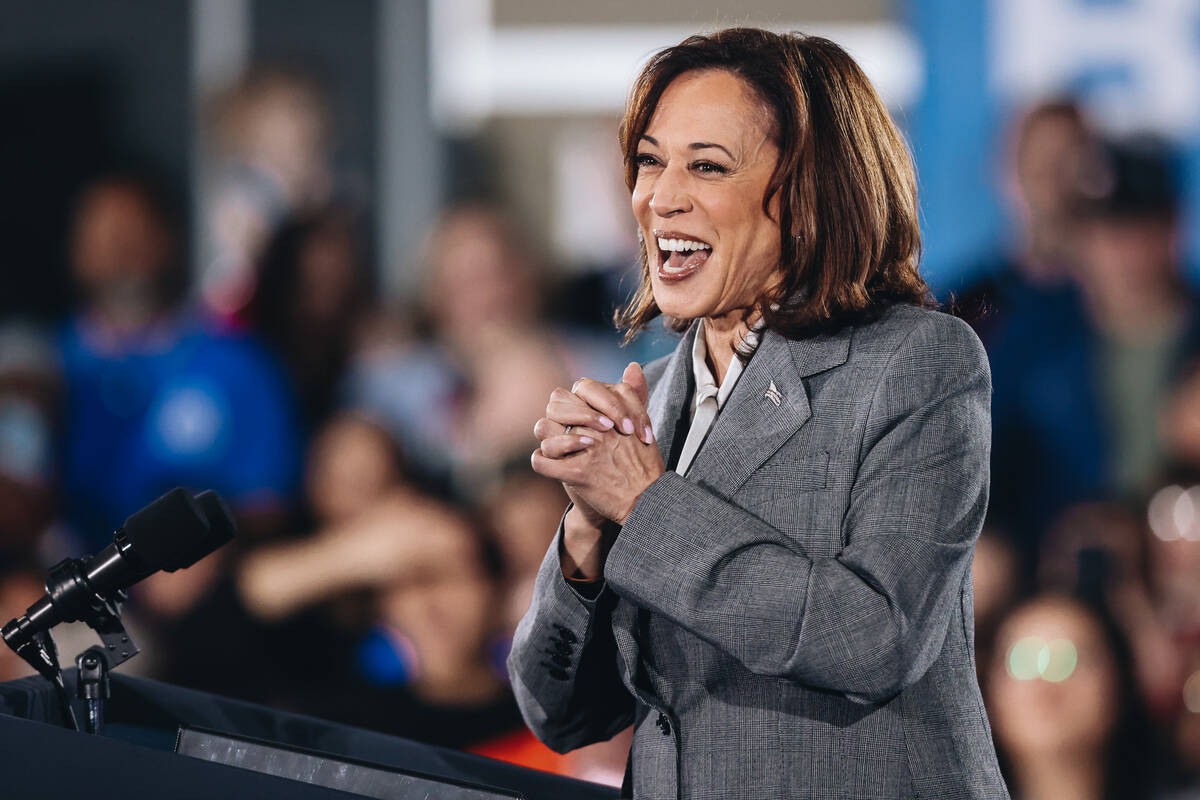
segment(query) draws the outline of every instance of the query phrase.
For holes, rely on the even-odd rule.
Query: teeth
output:
[[[711,246],[701,242],[679,239],[669,239],[658,236],[658,245],[661,250],[673,252],[677,252],[692,251],[704,249],[711,249]]]

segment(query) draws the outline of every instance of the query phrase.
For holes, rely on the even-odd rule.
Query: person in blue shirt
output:
[[[243,518],[269,518],[283,509],[295,486],[300,457],[294,403],[279,367],[260,343],[185,305],[186,272],[182,267],[170,207],[152,182],[135,175],[112,175],[93,184],[82,194],[73,223],[70,261],[83,304],[61,329],[60,342],[64,379],[62,479],[67,519],[88,547],[101,547],[126,517],[174,485],[217,490]]]

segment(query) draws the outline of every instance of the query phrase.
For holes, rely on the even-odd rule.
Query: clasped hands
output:
[[[599,531],[607,520],[622,526],[644,490],[666,470],[647,412],[648,388],[644,374],[637,363],[631,363],[625,370],[620,383],[608,384],[585,378],[577,381],[570,391],[561,387],[554,390],[546,407],[546,416],[538,420],[533,429],[541,445],[531,456],[532,468],[540,474],[561,481],[583,522]]]

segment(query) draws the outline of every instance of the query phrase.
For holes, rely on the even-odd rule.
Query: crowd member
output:
[[[256,341],[230,332],[190,308],[183,300],[187,280],[175,218],[165,194],[150,180],[136,174],[114,174],[89,185],[78,203],[72,228],[71,261],[81,304],[63,327],[60,339],[64,386],[62,478],[67,518],[90,550],[111,542],[111,532],[129,515],[174,485],[215,489],[225,497],[239,515],[245,535],[272,524],[293,491],[298,453],[292,401],[276,364]]]
[[[1157,425],[1157,414],[1182,363],[1197,355],[1200,338],[1200,310],[1181,273],[1178,248],[1180,241],[1178,197],[1171,170],[1170,155],[1164,145],[1148,140],[1133,140],[1109,147],[1084,174],[1079,190],[1081,280],[1085,305],[1094,336],[1095,391],[1104,425],[1111,488],[1124,496],[1144,493],[1164,464],[1164,446]]]
[[[19,560],[0,554],[0,611],[6,614],[15,615],[27,608],[44,595],[43,572],[38,565],[27,560]],[[0,682],[36,674],[34,669],[6,645],[0,647]]]
[[[1110,142],[1096,148],[1077,175],[1074,204],[1078,288],[1065,290],[1053,303],[1029,304],[1011,316],[991,340],[989,352],[993,375],[993,473],[991,512],[1022,537],[1024,556],[1032,563],[1047,525],[1072,503],[1112,496],[1132,497],[1144,492],[1167,458],[1157,427],[1156,410],[1164,403],[1173,375],[1196,349],[1200,336],[1200,316],[1191,294],[1184,289],[1175,252],[1177,229],[1177,198],[1165,152],[1134,142]]]
[[[550,539],[546,531],[553,530],[567,505],[567,498],[559,483],[545,479],[530,470],[526,461],[507,465],[503,476],[486,499],[483,508],[506,568],[504,611],[505,629],[512,632],[532,599],[533,582]]]
[[[1162,409],[1158,422],[1160,434],[1169,455],[1170,467],[1163,472],[1153,491],[1148,493],[1147,518],[1150,531],[1148,560],[1151,587],[1164,619],[1180,640],[1200,643],[1200,546],[1200,488],[1200,429],[1200,359],[1194,359],[1181,374]]]
[[[316,532],[298,541],[264,548],[248,557],[237,574],[239,600],[261,622],[280,630],[304,618],[308,638],[335,628],[327,673],[307,676],[305,683],[291,687],[292,703],[299,709],[332,719],[446,746],[465,747],[524,727],[491,651],[499,632],[499,568],[475,522],[461,511],[425,495],[406,481],[394,443],[385,431],[363,417],[345,414],[334,418],[315,440],[310,459],[307,485]],[[360,614],[343,614],[354,597],[367,600]],[[319,628],[311,624],[316,609]]]
[[[1010,232],[1007,242],[984,260],[979,278],[956,298],[952,308],[971,323],[989,351],[996,399],[993,405],[993,460],[990,516],[1017,543],[1022,571],[1032,570],[1042,529],[1061,502],[1057,492],[1071,498],[1090,496],[1102,483],[1089,467],[1063,474],[1057,463],[1040,458],[1041,432],[1026,430],[1021,404],[1032,404],[1041,414],[1046,403],[1066,404],[1070,388],[1056,384],[1060,373],[1042,374],[1013,363],[1038,346],[1039,336],[1073,339],[1083,327],[1075,285],[1074,189],[1087,149],[1095,138],[1080,107],[1071,99],[1054,99],[1031,106],[1014,123],[1000,184],[1009,210]],[[1090,418],[1085,417],[1049,434],[1087,440]],[[1056,488],[1045,488],[1051,474]]]
[[[1056,292],[1071,282],[1074,258],[1072,191],[1084,154],[1094,137],[1080,107],[1070,98],[1043,101],[1026,110],[1015,123],[1002,178],[1003,194],[1008,206],[1011,231],[1007,244],[977,267],[982,276],[961,293],[956,303],[960,313],[971,322],[987,346],[1011,313],[1029,304],[1054,303]]]
[[[1132,656],[1116,624],[1099,608],[1067,595],[1042,594],[1015,607],[1000,626],[988,665],[987,702],[996,745],[1013,797],[1017,800],[1151,800],[1166,797],[1177,778],[1168,749],[1162,746],[1147,715],[1135,681]]]
[[[30,323],[10,322],[0,325],[0,510],[0,558],[49,562],[63,556],[72,543],[61,525],[56,524],[58,499],[56,490],[55,423],[60,379],[57,360],[50,337]]]
[[[1187,485],[1169,484],[1154,494],[1149,506],[1149,516],[1154,535],[1150,540],[1150,580],[1159,610],[1166,624],[1180,637],[1200,640],[1200,570],[1200,531],[1195,522],[1195,504],[1197,497],[1196,484],[1189,480]]]
[[[1042,589],[1078,590],[1103,602],[1129,644],[1140,692],[1157,721],[1170,719],[1177,709],[1181,664],[1169,628],[1164,624],[1155,606],[1150,583],[1149,545],[1145,519],[1138,504],[1109,501],[1077,504],[1068,508],[1051,526],[1044,544],[1037,582]]]
[[[260,603],[245,598],[238,579],[249,567],[281,551],[280,542],[235,543],[184,571],[137,585],[135,597],[152,608],[163,657],[156,676],[174,683],[226,695],[304,711],[306,696],[340,690],[347,680],[355,646],[365,619],[361,598],[341,583],[332,587],[327,597],[308,584],[282,587],[265,602],[284,605],[284,612],[263,611]],[[284,549],[312,530],[342,524],[378,500],[399,478],[399,456],[384,433],[364,419],[336,418],[315,435],[308,451],[303,502],[288,519],[288,527],[279,533]],[[192,597],[175,577],[200,570],[207,575],[204,596]],[[293,603],[293,590],[313,600]],[[329,655],[318,660],[306,656],[315,650]],[[212,648],[213,641],[223,642],[221,648]]]
[[[332,413],[338,402],[337,392],[358,326],[367,311],[371,296],[371,286],[357,226],[349,213],[332,207],[285,222],[266,245],[257,272],[255,294],[245,315],[253,327],[271,347],[288,372],[307,427],[314,431]]]
[[[548,325],[541,314],[547,279],[510,224],[496,209],[473,204],[448,211],[434,230],[427,247],[427,273],[417,329],[397,336],[368,337],[358,354],[348,380],[348,402],[385,421],[398,438],[416,470],[450,486],[459,495],[478,499],[502,474],[504,465],[515,458],[524,459],[532,419],[539,417],[549,390],[578,373],[617,379],[623,366],[615,342]]]
[[[255,293],[256,266],[269,239],[288,218],[307,215],[329,204],[335,192],[331,145],[334,123],[323,87],[307,73],[288,66],[260,64],[248,69],[234,85],[213,100],[207,132],[213,167],[205,210],[204,240],[206,259],[198,272],[200,294],[207,307],[222,317],[242,312]]]
[[[1200,471],[1182,465],[1163,476],[1162,486],[1152,493],[1146,508],[1149,532],[1147,560],[1150,591],[1158,621],[1170,634],[1178,671],[1170,717],[1164,720],[1164,728],[1169,731],[1181,760],[1200,788],[1200,580],[1200,515],[1196,514],[1200,491]]]
[[[0,612],[6,620],[29,606],[45,592],[42,583],[47,560],[62,555],[54,542],[48,541],[55,514],[53,422],[54,397],[57,386],[56,361],[48,339],[31,325],[10,322],[0,325]],[[0,682],[35,673],[33,669],[7,647],[0,645]]]
[[[322,717],[440,745],[461,748],[520,764],[619,785],[629,737],[562,757],[537,742],[521,720],[501,667],[515,622],[529,600],[524,580],[531,547],[528,523],[561,515],[566,501],[556,483],[512,471],[484,509],[484,523],[421,492],[408,481],[397,446],[387,432],[364,416],[345,412],[334,417],[314,439],[305,484],[315,533],[299,541],[265,548],[248,557],[237,573],[237,601],[262,625],[275,650],[270,659],[280,666],[296,662],[287,653],[311,652],[315,640],[326,654],[324,670],[288,670],[291,685],[277,695],[280,704]],[[497,546],[482,531],[490,528]]]

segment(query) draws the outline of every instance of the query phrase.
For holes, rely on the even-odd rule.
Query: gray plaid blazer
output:
[[[767,331],[685,477],[669,470],[644,491],[607,557],[604,587],[593,597],[581,595],[562,577],[559,561],[561,525],[537,578],[534,600],[517,629],[508,668],[523,715],[537,737],[560,753],[605,739],[633,723],[632,785],[635,798],[773,798],[1006,798],[974,667],[971,559],[989,496],[990,374],[983,347],[966,323],[940,312],[899,305],[872,323],[796,342]],[[665,460],[686,430],[694,325],[672,355],[647,365],[651,416]]]

